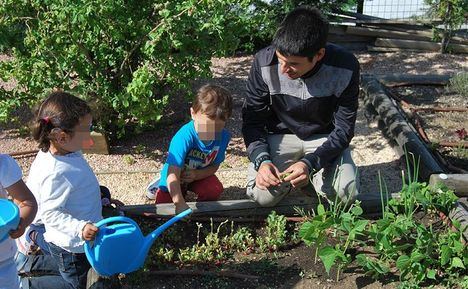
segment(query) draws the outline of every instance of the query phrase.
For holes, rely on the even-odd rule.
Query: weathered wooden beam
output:
[[[392,100],[386,93],[381,83],[375,77],[365,76],[362,79],[362,86],[365,92],[364,96],[367,102],[371,104],[378,113],[379,117],[384,123],[402,151],[404,147],[407,152],[413,154],[417,163],[413,165],[411,156],[409,156],[410,162],[413,168],[419,164],[419,175],[422,180],[428,180],[431,174],[444,173],[445,171],[429,151],[426,145],[421,140],[414,130],[409,124]]]
[[[347,34],[342,35],[338,34],[329,34],[327,41],[336,43],[337,42],[359,42],[372,43],[375,39],[375,37],[364,36]]]
[[[390,47],[379,47],[367,45],[367,51],[372,52],[390,53],[399,52],[419,52],[422,50],[413,49],[409,49]]]
[[[442,184],[446,186],[450,189],[454,191],[457,196],[462,197],[468,197],[468,174],[432,174],[429,180],[429,184],[434,187],[438,184]]]
[[[414,85],[442,85],[440,86],[447,85],[452,75],[437,75],[433,74],[429,75],[422,75],[400,74],[387,74],[382,76],[375,76],[376,79],[382,84],[388,87],[392,87]],[[364,75],[363,79],[369,76],[368,75]]]
[[[386,25],[410,25],[414,26],[421,25],[430,25],[435,23],[438,24],[442,22],[439,20],[434,20],[428,21],[420,20],[418,21],[414,20],[394,19],[358,19],[357,18],[356,23],[363,24],[370,24],[377,25],[381,24]]]
[[[401,48],[416,49],[430,51],[440,51],[441,47],[441,44],[432,42],[425,41],[421,41],[398,39],[393,39],[377,38],[374,45],[382,47],[394,47]],[[456,44],[449,44],[448,49],[453,52],[458,53],[468,53],[468,45]]]
[[[255,201],[249,199],[237,200],[212,201],[208,202],[189,202],[187,203],[193,211],[192,215],[199,216],[221,216],[226,215],[243,216],[268,215],[273,210],[286,215],[295,215],[294,207],[300,207],[306,209],[311,209],[317,205],[318,203],[316,199],[309,197],[298,197],[296,198],[285,198],[278,204],[276,206],[267,208],[259,206]],[[158,204],[156,205],[135,205],[122,207],[122,211],[130,213],[153,213],[160,216],[167,216],[174,215],[175,209],[173,204]]]
[[[423,35],[416,33],[409,33],[405,32],[395,31],[365,27],[357,27],[349,26],[346,31],[350,34],[355,35],[373,37],[395,38],[402,39],[415,40],[419,40],[430,41],[432,36],[427,35]]]
[[[273,207],[261,207],[254,201],[249,199],[237,200],[231,200],[204,202],[188,202],[189,207],[193,210],[192,216],[243,216],[247,217],[262,216],[267,216],[270,212],[275,211],[280,214],[287,216],[296,216],[298,208],[307,211],[315,209],[318,204],[318,199],[311,197],[287,197]],[[148,214],[157,217],[166,217],[174,215],[175,209],[173,204],[159,204],[155,205],[152,204],[148,205],[131,205],[121,207],[121,210],[127,214],[142,215]],[[361,202],[361,206],[365,214],[374,216],[381,212],[381,205],[380,200]],[[398,194],[392,194],[391,198],[398,197]]]

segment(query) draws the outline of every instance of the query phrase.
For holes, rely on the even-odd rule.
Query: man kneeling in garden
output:
[[[302,6],[290,12],[277,30],[271,46],[265,48],[256,54],[247,83],[246,96],[242,111],[243,119],[242,131],[251,163],[249,167],[248,176],[247,195],[263,206],[273,206],[279,201],[294,187],[326,194],[330,197],[338,194],[341,200],[352,200],[359,194],[359,184],[354,163],[348,147],[353,136],[358,106],[359,80],[359,64],[355,56],[338,46],[326,43],[328,31],[328,22],[317,9]]]

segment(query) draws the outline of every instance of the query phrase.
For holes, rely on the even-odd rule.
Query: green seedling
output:
[[[286,226],[287,222],[286,217],[282,215],[278,215],[275,211],[272,211],[267,218],[267,225],[265,229],[265,235],[262,237],[264,238],[260,237],[256,240],[259,246],[261,252],[273,252],[286,245],[286,239],[287,233]]]
[[[131,165],[135,164],[136,162],[135,158],[133,156],[129,155],[124,155],[123,158],[123,160],[126,164]]]
[[[290,174],[291,176],[291,173],[283,173],[285,174],[281,174],[280,177],[281,181],[284,181],[286,177],[287,178]]]

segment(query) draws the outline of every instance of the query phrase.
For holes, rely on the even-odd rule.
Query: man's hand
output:
[[[258,170],[258,173],[256,177],[256,186],[260,189],[264,190],[272,186],[276,186],[280,184],[281,183],[280,174],[280,173],[277,168],[273,163],[269,162],[263,162],[260,166]]]
[[[91,241],[95,239],[95,237],[99,230],[99,228],[95,226],[95,225],[91,223],[88,223],[83,227],[82,232],[82,238],[87,241]]]
[[[307,185],[309,181],[309,171],[308,167],[304,162],[300,161],[298,161],[289,167],[283,172],[282,172],[281,176],[284,176],[283,180],[285,181],[289,181],[293,187],[298,188],[299,188],[303,187]]]
[[[181,173],[180,177],[180,181],[183,183],[187,183],[187,184],[191,183],[196,180],[196,178],[197,170],[184,169]]]

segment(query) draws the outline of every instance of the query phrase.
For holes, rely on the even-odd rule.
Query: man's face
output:
[[[314,68],[318,61],[319,61],[323,58],[325,51],[323,47],[311,60],[307,57],[299,56],[286,56],[277,51],[276,52],[279,62],[281,73],[285,75],[291,79],[295,79],[299,78]]]

